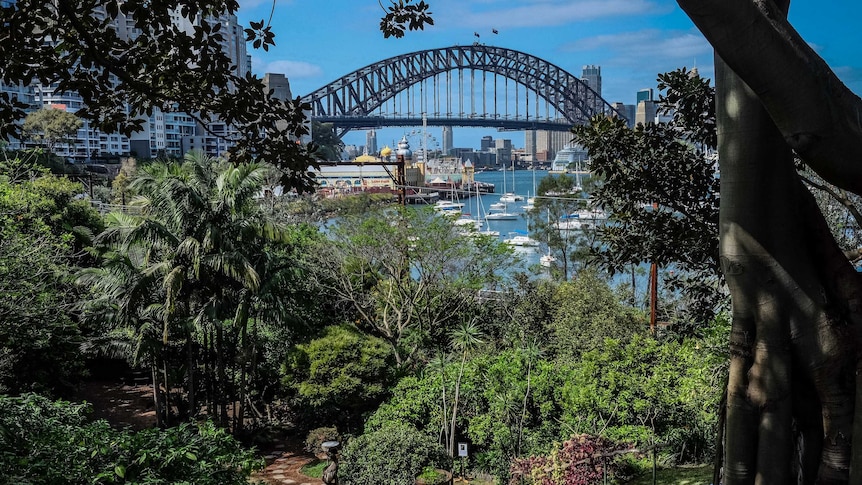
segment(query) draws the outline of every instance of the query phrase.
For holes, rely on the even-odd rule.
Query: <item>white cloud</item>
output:
[[[532,27],[547,27],[594,20],[601,18],[640,15],[658,11],[660,7],[652,1],[646,0],[534,0],[529,6],[519,2],[514,6],[508,2],[492,2],[477,1],[461,3],[455,8],[440,10],[445,14],[450,12],[451,22],[472,28],[478,28],[487,26],[503,28]],[[492,7],[474,8],[483,3]]]
[[[656,64],[679,63],[690,65],[699,58],[711,62],[713,49],[700,33],[689,31],[682,32],[678,31],[644,30],[610,35],[603,35],[586,38],[565,45],[561,48],[566,51],[583,52],[595,51],[604,53],[602,65],[638,68]]]
[[[257,72],[281,73],[286,75],[289,79],[306,78],[311,78],[323,75],[323,70],[320,66],[302,61],[279,60],[258,64],[253,61],[254,70]]]

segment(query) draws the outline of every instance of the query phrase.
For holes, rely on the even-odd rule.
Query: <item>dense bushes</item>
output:
[[[699,348],[700,342],[664,342],[634,335],[628,343],[607,338],[601,347],[584,353],[580,360],[568,361],[543,359],[528,349],[510,349],[479,355],[467,362],[461,388],[461,405],[457,422],[458,438],[472,443],[471,466],[504,478],[508,473],[512,460],[517,457],[547,455],[554,443],[568,439],[572,433],[588,433],[615,442],[625,442],[637,446],[666,443],[665,452],[672,461],[697,461],[710,457],[720,387],[712,382],[713,357]],[[421,377],[405,377],[393,388],[392,397],[366,421],[366,429],[375,432],[394,422],[407,423],[429,434],[438,434],[443,425],[444,405],[451,397],[451,387],[458,363],[450,363],[442,368],[427,367]]]
[[[252,470],[262,465],[262,461],[254,458],[252,451],[246,450],[224,430],[215,427],[209,422],[200,425],[186,424],[165,430],[152,429],[136,432],[114,430],[104,421],[87,422],[86,405],[52,401],[40,396],[29,394],[18,398],[0,397],[0,475],[6,483],[63,483],[67,484],[124,483],[193,483],[197,485],[245,485]]]
[[[367,433],[348,442],[342,454],[342,463],[339,470],[340,482],[345,485],[397,485],[412,484],[425,467],[429,466],[446,469],[450,467],[451,463],[443,447],[433,438],[409,425],[392,422],[377,430]]]
[[[283,383],[295,392],[296,408],[303,411],[307,424],[323,425],[332,423],[349,426],[361,424],[358,420],[363,413],[374,409],[384,397],[387,390],[389,365],[391,360],[391,349],[381,339],[364,335],[350,325],[328,327],[322,336],[306,344],[297,345],[288,355],[284,368]]]

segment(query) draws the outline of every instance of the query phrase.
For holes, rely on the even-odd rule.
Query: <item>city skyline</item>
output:
[[[491,2],[484,0],[430,0],[435,25],[418,32],[408,32],[403,39],[384,39],[378,28],[383,13],[378,2],[371,0],[335,0],[325,3],[295,0],[276,3],[272,22],[276,45],[267,52],[252,49],[252,71],[261,77],[266,72],[279,72],[288,75],[294,96],[303,95],[361,67],[393,56],[425,49],[479,43],[520,50],[547,60],[580,77],[584,65],[601,66],[603,96],[607,101],[634,104],[637,90],[656,87],[656,74],[682,67],[697,67],[703,77],[713,78],[712,49],[673,0],[542,0],[502,0]],[[862,58],[849,40],[854,32],[853,22],[836,22],[834,17],[857,18],[862,12],[862,5],[848,0],[839,0],[826,6],[798,1],[791,5],[790,19],[794,26],[854,92],[862,93]],[[482,135],[512,139],[516,146],[524,146],[524,132],[498,132],[493,129],[468,129],[455,127],[453,146],[477,147]],[[274,4],[268,0],[241,0],[238,15],[241,23],[269,18]],[[381,148],[412,129],[388,128],[377,130],[378,144]],[[345,144],[364,145],[365,131],[358,130],[345,135]],[[439,136],[440,127],[428,128]]]

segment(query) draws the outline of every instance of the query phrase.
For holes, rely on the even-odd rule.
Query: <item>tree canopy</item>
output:
[[[79,93],[85,102],[76,114],[104,133],[120,132],[126,135],[141,130],[155,109],[184,112],[205,124],[216,118],[238,131],[228,157],[237,162],[256,160],[282,167],[284,185],[306,189],[311,183],[307,168],[316,164],[307,147],[297,144],[296,140],[307,133],[303,113],[304,107],[298,99],[281,102],[265,91],[262,80],[250,74],[241,77],[221,47],[230,33],[222,31],[219,17],[235,14],[240,5],[234,0],[158,1],[144,0],[80,0],[57,2],[21,0],[0,4],[0,79],[6,85],[28,84],[34,81],[55,87],[55,91]],[[0,138],[20,135],[20,126],[16,121],[24,118],[26,105],[8,93],[0,95]],[[262,20],[245,30],[246,39],[264,49],[273,44],[272,34]],[[193,26],[183,30],[174,20],[177,14]],[[113,25],[131,28],[132,36]]]

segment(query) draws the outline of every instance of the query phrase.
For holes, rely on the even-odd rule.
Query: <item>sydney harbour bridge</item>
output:
[[[423,124],[423,117],[430,126],[494,127],[503,130],[537,130],[566,131],[573,125],[586,123],[595,114],[618,115],[616,111],[581,79],[557,66],[533,55],[510,49],[477,44],[416,51],[379,61],[350,73],[302,97],[302,101],[311,104],[311,119],[333,124],[339,137],[351,129],[366,129],[399,126],[418,126]]]

